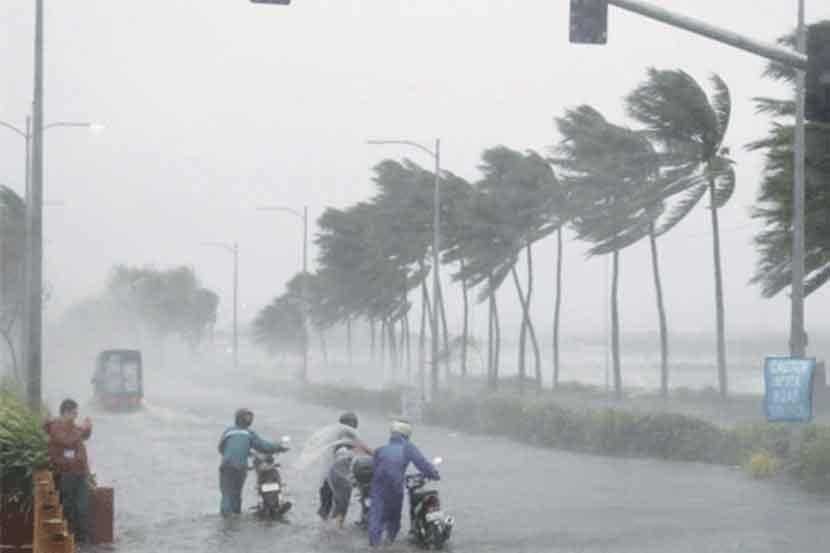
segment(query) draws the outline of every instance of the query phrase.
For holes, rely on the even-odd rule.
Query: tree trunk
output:
[[[384,377],[386,376],[386,330],[387,320],[383,317],[381,321],[379,333],[380,341],[380,351],[381,371]]]
[[[515,265],[511,268],[511,272],[522,309],[522,318],[519,337],[518,378],[519,394],[523,396],[526,376],[525,357],[527,324],[527,314],[525,301],[516,270]]]
[[[488,344],[487,375],[488,387],[491,389],[496,389],[493,383],[494,377],[494,320],[493,297],[491,293],[488,298],[488,331],[487,338]],[[490,284],[493,279],[489,279]]]
[[[419,376],[421,386],[424,386],[425,382],[426,350],[425,350],[427,314],[428,314],[428,298],[425,281],[422,281],[421,286],[422,292],[421,294],[422,298],[421,315],[419,335],[419,354],[418,358],[419,362]]]
[[[394,377],[397,376],[398,362],[399,359],[398,354],[398,346],[395,328],[396,324],[396,320],[390,320],[387,326],[388,337],[389,341],[389,354],[390,368]]]
[[[23,384],[24,381],[20,372],[18,364],[16,352],[11,334],[11,330],[4,332],[0,332],[7,345],[12,366],[12,372],[16,384]]]
[[[717,334],[717,355],[719,388],[721,397],[725,399],[728,395],[728,384],[725,345],[725,321],[720,250],[719,235],[719,226],[715,195],[715,179],[710,179],[709,187],[710,191],[710,209],[712,221],[713,237],[713,251],[715,278],[715,287]]]
[[[462,278],[461,282],[463,301],[463,319],[462,334],[461,365],[460,369],[462,378],[467,377],[467,354],[469,323],[469,305],[468,288],[466,279]],[[465,269],[463,258],[460,262],[462,277]]]
[[[542,389],[541,355],[539,345],[530,315],[530,310],[534,285],[534,276],[532,250],[532,245],[528,244],[526,248],[527,269],[528,273],[528,289],[526,299],[527,324],[534,353],[535,366],[534,367],[534,374],[537,392]]]
[[[327,343],[324,332],[321,328],[318,332],[321,347],[321,351],[323,356],[324,366],[328,368],[328,352]]]
[[[493,292],[494,323],[495,333],[494,367],[494,379],[495,387],[498,388],[499,381],[500,365],[501,330],[500,325],[500,320],[498,306],[496,299],[496,292],[494,290]]]
[[[370,325],[370,334],[371,338],[370,355],[371,364],[374,365],[376,357],[376,325],[375,320],[373,317],[369,319]]]
[[[353,364],[352,335],[352,319],[350,315],[346,320],[347,340],[347,344],[348,364],[349,368],[352,368]]]
[[[442,325],[442,333],[444,346],[443,351],[446,378],[449,379],[451,367],[451,354],[450,350],[448,326],[446,318],[445,305],[442,288],[439,284],[438,291],[438,301],[440,310],[439,313]]]
[[[555,388],[559,385],[560,369],[560,358],[559,339],[562,291],[562,256],[563,250],[562,229],[561,225],[557,232],[557,252],[556,275],[556,289],[553,330],[553,363],[554,365],[552,387]]]
[[[618,305],[619,263],[619,252],[615,250],[613,254],[612,284],[611,297],[612,349],[612,355],[615,395],[617,399],[622,399],[622,382],[620,362],[619,318]]]
[[[412,367],[411,360],[411,337],[409,317],[409,309],[407,309],[402,320],[402,348],[405,348],[405,362],[407,381],[408,383],[411,378],[411,371]]]
[[[649,235],[651,248],[653,274],[656,296],[659,321],[661,353],[661,395],[665,400],[668,396],[668,333],[662,286],[660,276],[657,243],[654,231],[654,226],[652,223]]]

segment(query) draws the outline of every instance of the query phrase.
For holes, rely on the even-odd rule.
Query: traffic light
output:
[[[570,42],[582,44],[605,44],[607,40],[607,30],[608,0],[570,0]]]
[[[806,74],[805,109],[805,116],[807,120],[825,123],[830,123],[830,20],[808,26],[807,47],[808,58]]]
[[[251,3],[269,4],[276,5],[289,5],[291,0],[250,0]]]

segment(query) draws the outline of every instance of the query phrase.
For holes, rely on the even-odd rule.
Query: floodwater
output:
[[[234,379],[201,366],[198,373],[167,373],[162,381],[148,377],[147,408],[134,414],[111,414],[84,408],[94,419],[94,433],[90,443],[91,464],[101,484],[115,487],[117,541],[113,546],[90,548],[94,552],[142,553],[291,552],[343,552],[368,550],[366,535],[353,525],[341,531],[315,517],[318,470],[293,468],[302,444],[318,428],[336,421],[338,412],[254,391],[242,376]],[[826,552],[823,538],[830,525],[830,501],[814,497],[785,482],[754,482],[737,468],[644,460],[602,458],[531,447],[497,438],[467,435],[445,429],[417,426],[412,439],[428,456],[443,456],[441,491],[446,510],[456,517],[457,527],[448,550],[456,552],[658,552],[662,553],[747,552]],[[248,514],[231,521],[218,516],[217,439],[239,406],[248,406],[256,412],[254,427],[262,436],[274,439],[291,434],[295,449],[283,456],[284,476],[296,504],[285,523],[265,523]],[[360,430],[370,444],[379,444],[386,436],[386,420],[362,413]],[[248,478],[244,501],[246,509],[255,503],[252,478]],[[395,552],[416,550],[411,544],[399,543],[386,549]]]

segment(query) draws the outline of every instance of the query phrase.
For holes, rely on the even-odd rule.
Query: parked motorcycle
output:
[[[281,465],[275,460],[275,454],[269,453],[267,454],[253,451],[252,456],[252,465],[250,469],[256,473],[256,484],[259,500],[257,506],[253,508],[259,517],[274,520],[282,517],[292,508],[292,503],[286,494],[287,486],[283,483],[280,471]],[[284,436],[281,440],[279,453],[283,453],[289,450],[290,437]]]
[[[438,490],[425,488],[428,480],[422,473],[406,475],[406,487],[408,492],[410,504],[410,534],[418,545],[427,549],[441,549],[449,539],[455,523],[454,518],[444,513],[442,509]],[[442,463],[442,458],[436,458],[433,462],[436,466]]]

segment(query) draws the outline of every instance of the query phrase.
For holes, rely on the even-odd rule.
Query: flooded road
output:
[[[443,455],[441,491],[447,510],[458,519],[449,550],[459,552],[744,552],[826,552],[823,536],[830,525],[830,502],[809,496],[788,483],[754,482],[735,468],[644,460],[626,460],[587,456],[530,447],[501,439],[467,435],[444,429],[416,426],[412,440],[429,456]],[[299,472],[292,467],[302,443],[314,430],[335,420],[339,412],[253,391],[241,378],[235,385],[209,372],[165,378],[164,386],[148,385],[147,409],[133,414],[110,414],[91,410],[95,426],[90,448],[92,467],[102,485],[112,485],[116,491],[116,545],[91,549],[123,553],[254,552],[261,551],[300,552],[368,551],[366,535],[351,524],[341,532],[315,517],[317,470]],[[295,449],[283,456],[284,476],[296,503],[287,523],[262,523],[249,514],[235,521],[218,517],[217,439],[239,406],[248,406],[256,412],[254,427],[263,437],[277,439],[284,434],[292,435]],[[386,438],[386,420],[355,408],[361,415],[361,430],[371,444],[380,444]],[[246,483],[244,509],[255,504],[252,477]],[[414,546],[400,542],[387,551],[414,551]]]

